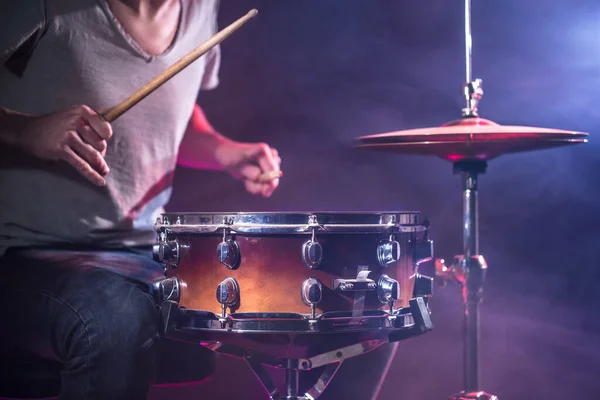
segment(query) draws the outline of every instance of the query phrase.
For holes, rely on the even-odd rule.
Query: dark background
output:
[[[464,2],[443,0],[298,0],[293,1],[239,0],[221,2],[220,25],[224,27],[255,7],[260,15],[224,42],[220,88],[201,94],[199,101],[217,130],[239,141],[265,141],[280,151],[284,173],[279,190],[268,200],[246,194],[240,183],[219,172],[178,170],[170,211],[275,211],[298,210],[420,211],[431,220],[437,258],[461,253],[461,184],[448,162],[434,158],[376,153],[352,149],[352,141],[361,135],[440,125],[459,116],[462,107],[461,86],[464,81]],[[600,399],[600,322],[598,317],[600,273],[600,146],[595,139],[600,123],[600,3],[596,0],[490,0],[473,2],[474,76],[483,79],[484,96],[480,108],[482,116],[505,125],[529,125],[590,132],[589,144],[530,153],[504,156],[491,162],[480,184],[480,250],[490,265],[482,316],[482,387],[502,399]],[[432,303],[434,332],[401,344],[379,399],[442,399],[462,389],[461,304],[457,286],[438,289]],[[222,398],[266,398],[247,370],[238,368],[234,376],[218,377],[209,385],[219,385]],[[158,389],[158,396],[202,398],[203,387]]]

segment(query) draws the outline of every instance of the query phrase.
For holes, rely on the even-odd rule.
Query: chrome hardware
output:
[[[153,228],[158,231],[168,228],[170,234],[185,234],[222,233],[224,228],[237,234],[253,234],[258,233],[267,235],[278,234],[306,234],[314,230],[325,233],[363,233],[388,234],[392,231],[397,234],[410,233],[417,233],[426,231],[427,227],[420,223],[420,214],[416,212],[390,213],[354,213],[340,212],[318,213],[296,212],[292,213],[282,212],[265,213],[165,213]],[[175,224],[177,217],[181,217],[184,223],[180,225]]]
[[[158,243],[153,246],[153,256],[154,260],[171,266],[172,268],[176,268],[178,266],[180,255],[180,247],[177,241],[162,241]]]
[[[386,267],[393,262],[397,262],[400,258],[401,251],[400,244],[391,237],[390,236],[390,240],[383,241],[378,245],[377,252],[377,257],[379,262],[382,267]]]
[[[422,275],[418,273],[414,275],[415,282],[413,292],[413,297],[431,297],[433,294],[433,278],[428,276]]]
[[[473,81],[463,84],[463,94],[466,100],[467,106],[462,111],[462,117],[479,117],[478,110],[479,103],[482,98],[484,93],[482,87],[482,79],[477,78]]]
[[[240,301],[240,295],[239,284],[233,277],[229,277],[224,280],[217,286],[216,295],[217,301],[221,304],[222,308],[222,318],[226,317],[227,308],[230,308],[232,312],[239,307]]]
[[[435,259],[435,274],[439,281],[440,286],[444,287],[447,283],[449,281],[463,285],[466,281],[466,272],[463,264],[464,257],[460,255],[455,256],[450,265],[446,265],[445,259]]]
[[[400,287],[399,282],[395,280],[384,274],[382,274],[379,279],[377,286],[378,298],[381,303],[386,304],[390,304],[391,307],[393,307],[393,302],[400,299]]]
[[[356,279],[342,279],[338,278],[334,279],[333,284],[333,291],[346,292],[372,291],[377,288],[377,284],[374,280],[367,278],[371,271],[367,270],[363,271],[359,271]]]
[[[219,243],[216,251],[217,259],[224,265],[229,269],[234,270],[238,268],[240,264],[241,259],[240,248],[238,242],[233,239],[229,239],[227,240],[224,238],[223,242]]]
[[[302,259],[304,264],[310,269],[316,269],[322,260],[323,249],[320,243],[316,242],[315,231],[313,228],[312,238],[305,242],[302,247]]]
[[[322,297],[322,284],[319,279],[313,277],[309,277],[304,281],[302,286],[301,293],[302,300],[306,305],[311,307],[311,319],[315,320],[316,316],[316,305],[321,301]]]
[[[180,301],[181,293],[181,285],[177,277],[173,277],[169,278],[153,283],[154,292],[154,296],[156,301],[159,305],[166,301],[172,301],[177,303]]]
[[[433,246],[433,240],[426,240],[421,242],[416,242],[414,246],[413,261],[415,270],[418,270],[418,267],[423,263],[431,261],[433,258],[434,251]]]
[[[457,255],[450,266],[447,267],[443,259],[436,260],[436,277],[440,278],[442,287],[449,281],[460,284],[463,288],[463,300],[465,303],[469,300],[477,300],[480,298],[488,267],[484,257],[480,255],[474,255],[467,259],[461,255]]]
[[[499,400],[497,396],[486,393],[482,391],[475,392],[471,392],[467,393],[463,391],[451,397],[450,396],[450,400]]]

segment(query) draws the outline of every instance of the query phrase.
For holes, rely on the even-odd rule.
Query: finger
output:
[[[101,138],[89,125],[85,125],[77,130],[77,131],[82,138],[84,142],[88,143],[94,148],[101,153],[105,152],[107,146],[106,141]]]
[[[261,193],[264,198],[270,198],[272,195],[275,189],[276,188],[270,187],[266,187],[268,188],[263,188],[262,192]]]
[[[80,155],[92,167],[97,171],[105,175],[109,173],[109,168],[99,151],[94,148],[90,145],[84,142],[79,136],[76,134],[72,136],[69,142],[70,147]]]
[[[276,180],[271,181],[263,186],[262,193],[263,197],[268,198],[270,197],[278,186],[279,184],[279,179],[274,179]]]
[[[244,183],[247,191],[255,195],[261,194],[264,197],[270,197],[278,184],[278,179],[267,182],[258,182],[256,179],[262,172],[261,168],[250,164],[248,164],[241,168],[240,173],[245,179]]]
[[[262,172],[261,168],[255,165],[249,164],[244,164],[246,165],[242,166],[239,172],[242,176],[243,179],[246,180],[254,182],[258,184],[260,184],[260,182],[255,182],[256,179]]]
[[[269,146],[265,144],[260,144],[262,151],[258,155],[258,160],[259,164],[264,172],[276,171],[279,170],[279,166],[274,155],[273,154],[272,150]]]
[[[109,122],[108,122],[92,109],[86,106],[81,106],[81,110],[82,116],[85,120],[88,125],[96,132],[101,139],[108,140],[112,135],[112,127]]]
[[[65,147],[62,159],[67,162],[72,166],[82,175],[87,179],[94,184],[98,186],[106,186],[106,180],[97,172],[84,160],[78,155],[69,147],[65,145]]]
[[[263,189],[261,184],[248,180],[247,179],[244,183],[246,190],[250,193],[254,195],[258,195],[262,193]]]
[[[277,164],[273,155],[271,149],[266,143],[260,143],[249,146],[246,156],[249,161],[253,161],[259,164],[263,171],[263,172],[267,172],[272,171],[277,169]]]

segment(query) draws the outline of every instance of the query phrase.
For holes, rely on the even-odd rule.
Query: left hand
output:
[[[246,190],[250,193],[256,195],[261,195],[266,198],[270,197],[279,184],[279,179],[275,179],[267,182],[258,182],[256,179],[263,173],[274,171],[280,171],[281,159],[276,149],[272,148],[265,143],[243,143],[231,141],[227,141],[219,146],[216,157],[223,168],[227,170],[234,178],[243,180]]]

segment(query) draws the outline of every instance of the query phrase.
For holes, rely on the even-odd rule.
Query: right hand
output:
[[[66,161],[88,180],[98,186],[103,186],[107,183],[104,177],[109,173],[109,168],[104,158],[107,146],[106,142],[112,135],[112,126],[92,109],[86,106],[74,106],[66,110],[44,115],[31,117],[26,123],[23,131],[18,140],[19,148],[41,159],[51,161]]]

